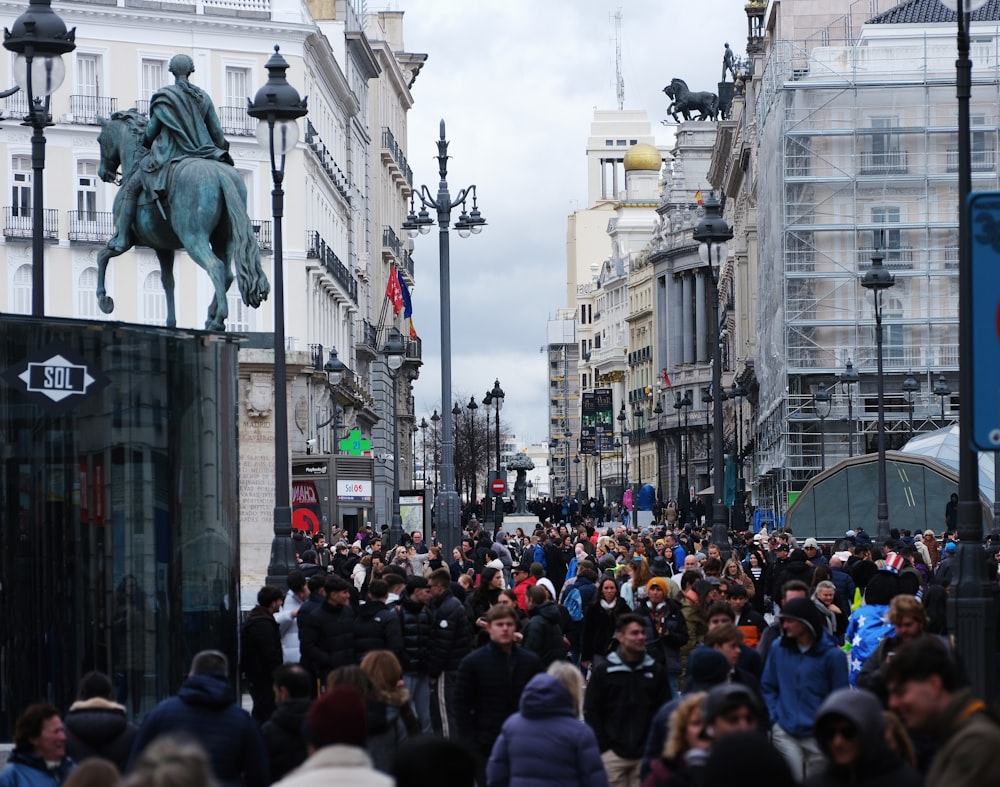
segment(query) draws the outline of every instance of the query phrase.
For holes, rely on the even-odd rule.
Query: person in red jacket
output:
[[[528,611],[526,595],[528,588],[537,584],[537,579],[530,574],[530,563],[522,563],[512,569],[512,575],[514,582],[513,590],[517,598],[517,602],[520,609],[525,612]]]

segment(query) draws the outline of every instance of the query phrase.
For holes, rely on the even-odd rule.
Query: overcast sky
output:
[[[472,394],[480,402],[497,377],[506,394],[502,420],[519,439],[535,443],[547,437],[547,383],[544,347],[547,319],[566,306],[566,216],[587,206],[585,147],[594,110],[616,110],[614,12],[622,9],[622,66],[626,109],[645,109],[659,144],[669,144],[673,130],[662,125],[668,100],[661,90],[676,75],[696,90],[715,90],[727,40],[739,58],[745,51],[747,23],[742,0],[703,0],[695,4],[674,0],[537,0],[396,0],[368,3],[369,12],[386,7],[404,11],[405,48],[429,56],[412,89],[415,103],[409,115],[408,159],[416,182],[437,190],[436,147],[439,121],[444,118],[450,143],[449,180],[453,197],[460,188],[475,183],[487,228],[466,240],[451,232],[452,371],[454,399],[464,407]],[[417,419],[440,407],[440,313],[437,229],[415,241],[414,323],[423,341],[423,366],[414,393]]]

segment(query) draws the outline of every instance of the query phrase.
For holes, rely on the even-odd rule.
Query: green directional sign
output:
[[[360,456],[371,451],[371,441],[362,438],[360,430],[355,429],[350,432],[348,436],[339,441],[339,450],[353,456]]]

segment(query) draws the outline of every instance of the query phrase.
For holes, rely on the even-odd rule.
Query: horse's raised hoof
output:
[[[114,299],[110,296],[105,295],[103,296],[98,296],[98,304],[101,311],[106,314],[112,313],[114,309]]]
[[[209,331],[221,332],[225,332],[225,325],[224,320],[206,320],[205,329]]]

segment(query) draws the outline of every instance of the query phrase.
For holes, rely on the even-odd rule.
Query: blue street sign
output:
[[[968,202],[971,240],[971,297],[972,343],[970,355],[972,374],[972,397],[971,406],[973,443],[981,450],[992,451],[1000,450],[1000,192],[979,192],[971,195]],[[967,403],[963,401],[963,411],[968,412]]]

